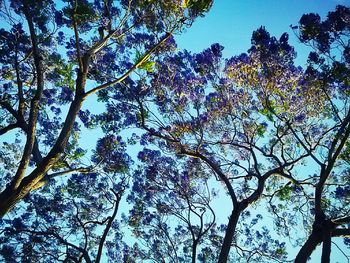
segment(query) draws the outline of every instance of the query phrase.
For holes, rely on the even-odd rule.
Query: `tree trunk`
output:
[[[313,229],[309,237],[305,243],[300,250],[295,260],[295,263],[302,263],[307,262],[308,259],[319,244],[323,243],[322,250],[322,254],[321,263],[330,263],[331,244],[331,240],[333,231],[337,226],[330,220],[325,218],[325,216],[323,213],[318,216],[316,216],[315,221],[313,225]]]
[[[58,161],[68,142],[77,115],[81,107],[85,97],[77,97],[72,103],[68,112],[66,120],[59,136],[55,144],[51,150],[48,154],[28,176],[24,177],[18,187],[19,188],[14,189],[10,186],[7,186],[5,190],[0,193],[0,219],[6,214],[20,201],[31,191],[37,188],[36,185],[42,180],[43,180],[46,174],[53,165]]]
[[[330,223],[326,221],[326,224],[324,224],[323,229],[323,238],[322,255],[321,262],[324,263],[328,263],[330,262],[331,246],[331,240],[332,236],[331,235],[332,231],[332,227]]]
[[[197,241],[199,240],[195,240],[192,245],[192,263],[195,263],[196,261],[197,247],[198,243]]]
[[[221,249],[218,261],[218,263],[226,263],[228,259],[228,257],[233,239],[239,217],[241,213],[241,209],[234,208],[229,219],[229,222],[226,231],[223,243]]]
[[[306,263],[308,259],[311,255],[317,246],[318,244],[322,242],[322,234],[319,230],[315,230],[315,228],[313,228],[313,230],[307,240],[299,251],[296,257],[295,262],[296,263]]]

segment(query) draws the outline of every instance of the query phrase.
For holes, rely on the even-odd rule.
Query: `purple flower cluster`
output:
[[[121,136],[108,135],[98,140],[96,147],[95,153],[92,157],[92,161],[97,164],[101,162],[103,169],[107,172],[126,172],[129,168],[132,161],[130,157],[126,152],[126,144],[122,140]]]

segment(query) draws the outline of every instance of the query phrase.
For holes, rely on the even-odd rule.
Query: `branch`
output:
[[[86,97],[108,87],[116,84],[121,82],[127,78],[130,74],[147,60],[151,54],[155,52],[157,48],[158,48],[165,42],[169,39],[172,34],[172,32],[170,32],[165,35],[159,42],[148,51],[146,52],[142,58],[131,67],[128,71],[118,78],[112,81],[106,83],[94,88],[86,93]]]
[[[192,157],[199,158],[205,162],[220,178],[225,184],[225,185],[227,188],[232,200],[234,206],[236,206],[238,205],[238,201],[234,190],[229,180],[225,174],[222,171],[219,166],[205,156],[198,152],[194,152],[187,150],[183,147],[181,147],[179,154],[187,155]]]
[[[306,152],[307,152],[309,156],[311,156],[314,161],[321,166],[324,164],[319,160],[318,159],[312,152],[312,150],[308,148],[305,144],[299,137],[289,122],[288,120],[286,123],[288,127],[292,132],[294,136],[302,146]]]
[[[17,123],[13,123],[15,124],[10,124],[7,126],[0,129],[0,135],[2,135],[14,129],[19,127]]]
[[[34,61],[36,71],[37,75],[37,88],[33,98],[32,97],[28,125],[27,138],[22,157],[19,166],[15,175],[11,182],[11,188],[15,190],[19,187],[29,163],[35,140],[36,127],[39,110],[39,103],[44,87],[44,74],[42,62],[42,58],[40,55],[40,53],[35,32],[33,21],[28,8],[28,3],[24,0],[24,12],[28,25],[30,33],[32,45]]]
[[[7,101],[0,101],[0,105],[15,117],[18,122],[19,117],[17,111],[15,110],[14,109]]]
[[[336,246],[338,249],[344,256],[347,260],[348,263],[350,262],[349,256],[339,247],[337,243],[333,242],[331,243]]]
[[[79,217],[79,208],[74,199],[73,197],[72,202],[76,209],[76,212],[75,217],[79,224],[82,228],[84,233],[84,246],[83,250],[85,250],[86,251],[88,243],[87,229],[86,231],[85,225],[84,225]],[[78,260],[80,263],[82,260],[82,259],[84,256],[85,255],[81,254]]]
[[[331,148],[329,151],[328,157],[328,161],[327,170],[331,170],[332,169],[335,162],[342,150],[345,144],[349,137],[350,133],[350,111],[349,111],[342,124],[340,128],[334,138],[335,138],[332,143]],[[337,149],[336,146],[338,143],[339,142]]]
[[[350,216],[345,216],[347,217],[338,218],[334,220],[332,220],[332,222],[338,225],[345,224],[346,224],[350,223]]]
[[[350,237],[350,230],[349,228],[345,229],[345,228],[343,229],[336,229],[332,231],[332,236],[335,237]]]
[[[78,167],[80,168],[71,169],[54,173],[50,174],[46,174],[46,176],[41,179],[32,189],[33,190],[40,188],[48,183],[49,181],[50,180],[56,177],[57,177],[73,173],[83,173],[83,174],[92,172],[94,168],[92,167]]]
[[[64,171],[53,173],[46,176],[50,179],[60,176],[66,175],[72,173],[78,172],[79,173],[89,173],[93,171],[94,169],[94,167],[78,167],[80,168],[71,169]]]
[[[243,205],[246,207],[250,204],[258,200],[262,193],[264,189],[265,182],[268,178],[274,174],[284,174],[283,169],[283,167],[277,167],[265,173],[263,176],[259,177],[258,178],[258,185],[256,190],[248,197],[241,201],[242,205]]]
[[[27,229],[23,229],[17,230],[11,229],[10,232],[13,233],[18,233],[25,232],[36,235],[48,236],[52,236],[56,238],[63,244],[73,248],[81,252],[83,256],[87,263],[92,263],[92,262],[87,252],[87,251],[76,245],[66,240],[56,233],[51,231],[36,231]]]
[[[23,115],[21,115],[20,108],[18,112],[7,102],[5,101],[0,101],[0,105],[2,105],[5,109],[11,113],[13,117],[17,120],[17,124],[10,124],[9,126],[13,125],[17,125],[17,127],[21,128],[24,132],[28,134],[29,129],[30,130],[28,125],[24,119]],[[38,142],[36,138],[34,138],[34,143],[32,151],[33,157],[37,165],[42,159],[42,157],[39,148]],[[10,129],[5,127],[1,130],[0,131],[0,135],[1,135],[8,131],[8,130],[5,129]]]
[[[114,221],[118,211],[119,205],[123,191],[116,193],[112,188],[111,190],[115,195],[116,197],[114,210],[112,215],[109,219],[106,227],[101,238],[98,248],[98,252],[96,257],[96,261],[94,262],[98,263],[100,262],[102,254],[102,252],[106,238],[112,226],[113,221]]]
[[[79,36],[77,22],[75,18],[75,14],[77,7],[77,0],[75,0],[74,12],[73,12],[72,16],[73,26],[75,38],[75,42],[77,53],[78,62],[80,70],[83,71],[83,64],[82,59],[81,52],[79,44]]]
[[[172,143],[180,143],[180,140],[178,139],[173,138],[154,131],[155,130],[151,129],[146,125],[145,120],[145,111],[141,102],[141,101],[136,98],[137,103],[138,102],[140,110],[141,122],[141,127],[145,130],[152,136],[154,136],[165,140]]]
[[[350,133],[350,111],[349,111],[342,124],[335,136],[328,154],[327,161],[328,161],[327,165],[322,165],[321,167],[320,178],[315,190],[315,207],[316,213],[321,211],[321,198],[325,182],[326,182],[331,172],[334,167],[336,160],[340,154],[345,144],[349,137]]]
[[[25,104],[25,100],[23,94],[23,82],[20,76],[20,72],[18,58],[18,42],[16,42],[15,62],[16,80],[17,78],[18,94],[19,101],[18,108],[18,114],[23,117],[23,115]]]

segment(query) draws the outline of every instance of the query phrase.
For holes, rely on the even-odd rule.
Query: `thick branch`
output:
[[[332,236],[335,237],[350,237],[350,229],[348,228],[344,229],[346,228],[342,229],[336,229],[332,231]]]
[[[231,183],[227,177],[222,171],[219,166],[205,156],[198,152],[194,152],[187,150],[186,149],[182,147],[179,153],[197,158],[199,158],[205,162],[219,177],[224,183],[227,188],[228,191],[232,201],[234,207],[238,205],[238,201],[236,195],[232,186]]]
[[[350,134],[350,111],[349,111],[340,128],[335,136],[330,149],[329,150],[327,161],[328,161],[327,165],[322,165],[321,167],[320,178],[315,190],[315,214],[321,213],[322,207],[321,202],[324,185],[328,178],[331,172],[334,167],[336,161],[344,147],[344,146],[348,139]]]
[[[296,263],[306,263],[308,259],[311,255],[319,243],[320,244],[322,241],[322,233],[313,230],[311,234],[309,236],[307,240],[299,251],[296,257],[295,262]]]
[[[56,177],[62,176],[73,173],[90,173],[93,169],[90,167],[78,167],[80,168],[71,169],[54,173],[50,174],[46,174],[46,176],[34,186],[32,190],[34,190],[40,188],[45,185],[52,179]]]
[[[32,97],[28,125],[27,138],[22,157],[19,166],[15,175],[11,183],[11,188],[15,190],[18,188],[24,176],[25,172],[30,160],[30,158],[35,140],[36,127],[39,110],[39,102],[42,95],[43,90],[44,86],[44,73],[42,65],[42,57],[40,56],[36,33],[35,32],[33,21],[26,1],[23,2],[24,6],[23,10],[27,21],[30,33],[32,44],[33,53],[35,68],[37,75],[37,88],[33,98]]]
[[[224,239],[222,244],[221,249],[219,256],[218,263],[224,263],[228,262],[228,258],[229,252],[231,248],[232,243],[236,228],[239,217],[241,212],[239,209],[235,208],[232,212],[231,216],[230,216],[228,225],[226,230]]]
[[[324,232],[323,239],[322,251],[321,262],[324,263],[328,263],[330,262],[331,246],[331,232],[330,230],[325,233]]]
[[[346,217],[339,218],[332,220],[333,222],[334,223],[338,225],[345,224],[346,224],[350,223],[350,216],[346,216]]]
[[[13,123],[15,124],[10,124],[7,126],[0,129],[0,135],[2,135],[10,131],[19,127],[17,123]]]
[[[10,124],[8,128],[6,127],[0,130],[0,135],[4,134],[1,132],[7,132],[6,129],[11,129],[19,127],[20,128],[26,133],[28,134],[29,128],[29,127],[19,109],[18,113],[8,102],[4,101],[0,101],[0,105],[1,105],[10,113],[11,113],[13,117],[17,120],[17,124]],[[42,159],[42,157],[39,148],[38,142],[36,138],[35,138],[32,152],[34,160],[37,165]],[[16,125],[16,127],[12,127],[12,125]]]

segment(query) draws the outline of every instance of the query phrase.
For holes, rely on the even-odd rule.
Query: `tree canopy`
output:
[[[306,262],[319,244],[322,248],[322,262],[330,262],[333,237],[343,237],[342,244],[337,240],[334,247],[350,246],[349,182],[350,122],[349,94],[350,88],[350,8],[339,5],[324,18],[312,13],[302,15],[298,25],[292,27],[300,42],[310,47],[306,68],[295,65],[296,51],[290,44],[287,32],[275,38],[262,26],[252,33],[251,46],[247,52],[230,58],[224,58],[222,54],[224,47],[217,43],[196,54],[177,48],[173,35],[180,33],[211,9],[212,1],[148,1],[144,0],[100,1],[68,0],[60,2],[47,0],[1,1],[0,57],[2,93],[0,99],[1,176],[0,202],[0,259],[6,262],[289,262]],[[86,134],[95,130],[94,150],[86,142]],[[298,248],[298,253],[292,254],[288,251],[293,246]]]

